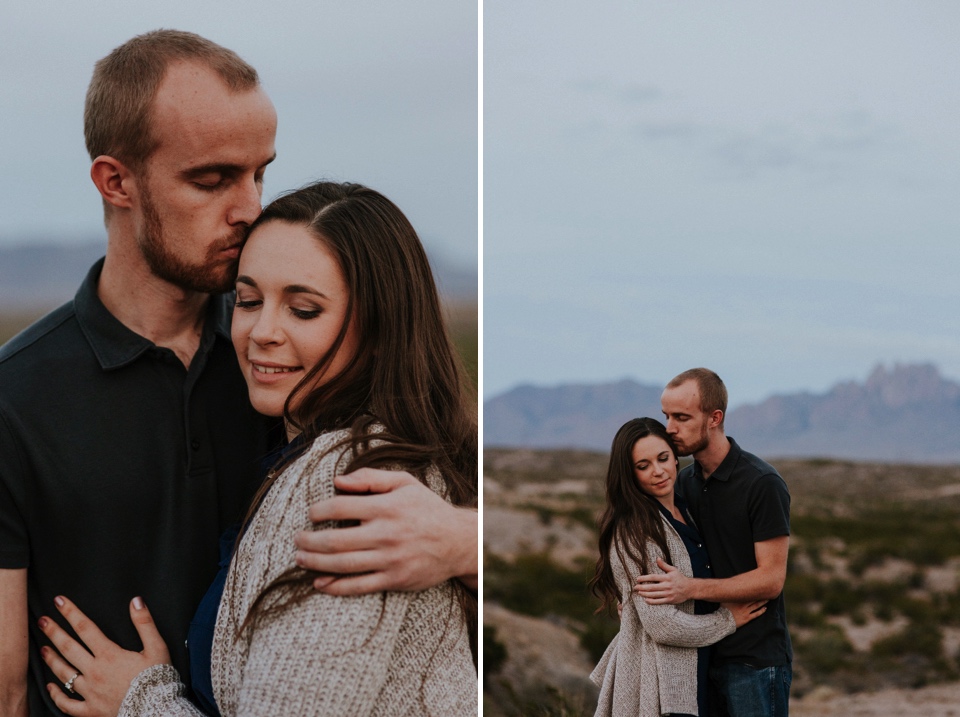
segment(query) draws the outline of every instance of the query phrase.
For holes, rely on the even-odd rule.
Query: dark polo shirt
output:
[[[757,457],[741,449],[733,439],[729,439],[730,451],[716,471],[705,482],[700,464],[696,462],[682,470],[678,478],[677,491],[686,501],[703,537],[710,557],[713,573],[716,578],[728,578],[757,568],[754,543],[790,534],[789,515],[790,497],[786,484],[774,468]],[[786,623],[783,593],[774,600],[769,602],[765,613],[716,644],[711,658],[715,662],[736,662],[763,668],[792,662],[792,647]]]
[[[60,714],[46,694],[46,681],[58,682],[39,657],[39,647],[47,641],[35,624],[42,614],[61,620],[52,598],[61,594],[71,598],[108,636],[127,649],[142,649],[127,606],[133,597],[142,595],[167,643],[182,679],[189,680],[184,643],[192,614],[218,569],[218,538],[224,529],[242,517],[259,479],[259,460],[267,451],[269,422],[252,409],[230,340],[230,297],[211,299],[198,351],[188,371],[171,350],[159,347],[125,327],[107,311],[95,293],[103,260],[92,268],[73,301],[47,315],[0,348],[0,568],[27,568],[30,641],[30,715]]]

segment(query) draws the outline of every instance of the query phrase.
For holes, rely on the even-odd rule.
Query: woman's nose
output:
[[[269,311],[260,311],[257,320],[250,333],[251,340],[261,345],[282,342],[282,334],[275,316]]]

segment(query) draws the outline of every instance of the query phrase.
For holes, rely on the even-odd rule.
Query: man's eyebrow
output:
[[[182,174],[187,178],[201,176],[207,174],[219,174],[226,175],[235,174],[245,171],[245,166],[237,164],[227,163],[209,163],[211,164],[201,165],[184,170]],[[261,167],[268,165],[276,159],[277,155],[275,152]]]

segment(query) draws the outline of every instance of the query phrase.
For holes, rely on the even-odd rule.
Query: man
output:
[[[140,649],[127,607],[132,596],[145,598],[183,679],[189,682],[184,641],[192,613],[217,570],[219,533],[243,516],[272,445],[271,425],[252,410],[230,341],[228,297],[217,295],[231,288],[246,227],[259,215],[264,171],[275,155],[276,113],[253,68],[230,51],[194,34],[163,30],[135,37],[98,62],[87,95],[84,122],[92,179],[103,200],[108,238],[106,257],[92,268],[74,300],[35,323],[0,351],[0,715],[59,715],[44,686],[55,679],[39,655],[44,640],[35,623],[41,615],[58,615],[52,601],[61,594],[71,597],[105,633],[127,649]],[[408,474],[366,470],[340,480],[340,488],[374,496],[342,496],[311,508],[313,519],[360,519],[360,526],[297,536],[301,564],[323,572],[353,575],[318,578],[317,588],[337,594],[421,588],[457,575],[476,586],[477,513],[449,506]]]
[[[773,717],[787,714],[791,673],[792,649],[785,618],[783,593],[789,544],[789,493],[783,480],[773,467],[743,449],[723,431],[728,392],[719,376],[706,368],[684,371],[668,383],[660,399],[668,428],[680,455],[692,455],[695,462],[680,472],[676,491],[685,499],[707,547],[715,579],[690,579],[662,560],[657,563],[667,574],[640,576],[635,591],[650,604],[677,604],[692,599],[743,602],[769,599],[766,612],[715,645],[711,654],[711,702],[715,714],[736,717]]]

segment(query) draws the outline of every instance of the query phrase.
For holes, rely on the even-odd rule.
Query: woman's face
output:
[[[349,291],[338,262],[327,246],[304,226],[280,221],[269,221],[256,229],[246,241],[239,260],[236,307],[233,314],[232,338],[247,385],[253,407],[264,415],[281,416],[285,402],[291,391],[331,348],[344,323],[349,297]],[[318,380],[318,385],[341,371],[355,356],[358,339],[352,323],[339,349]]]
[[[638,440],[633,446],[632,454],[634,473],[642,491],[658,499],[673,495],[677,474],[677,460],[666,441],[656,435],[648,435]]]

